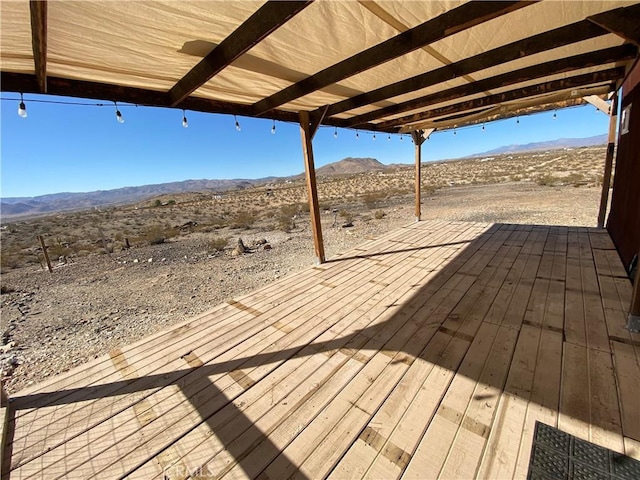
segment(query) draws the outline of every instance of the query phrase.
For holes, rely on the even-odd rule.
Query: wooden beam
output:
[[[586,102],[594,106],[603,113],[607,115],[611,115],[611,106],[607,102],[607,101],[603,99],[596,95],[591,95],[583,97]]]
[[[310,127],[312,134],[312,140],[316,133],[318,129],[322,122],[325,117],[328,105],[315,111],[310,114],[310,123],[311,123]]]
[[[464,112],[454,115],[421,122],[401,127],[398,133],[406,133],[419,128],[436,128],[440,130],[488,122],[495,120],[509,118],[565,108],[573,106],[580,106],[586,103],[582,97],[586,95],[605,95],[614,88],[613,83],[608,83],[595,86],[580,87],[579,89],[565,90],[540,96],[526,98],[513,102],[491,106],[478,110]]]
[[[527,67],[471,83],[467,83],[447,90],[438,92],[350,118],[347,123],[347,127],[354,127],[366,122],[448,101],[523,82],[552,75],[595,66],[602,64],[634,59],[638,53],[638,49],[634,45],[626,44],[624,45],[578,55]],[[402,123],[413,123],[418,114],[401,117]]]
[[[590,21],[630,42],[634,43],[636,46],[640,46],[640,11],[629,7],[622,7],[591,16],[586,18]]]
[[[469,2],[447,11],[439,16],[370,48],[348,58],[294,84],[254,104],[255,115],[261,115],[272,109],[381,64],[476,25],[534,3],[529,1],[484,1],[482,2]]]
[[[32,46],[34,61],[35,74],[39,90],[39,93],[47,93],[47,1],[43,0],[30,0],[30,14],[32,38]]]
[[[458,103],[425,111],[415,116],[417,122],[435,118],[453,115],[468,111],[484,108],[515,100],[541,95],[562,90],[575,88],[602,83],[618,79],[624,75],[624,68],[621,67],[595,72],[533,85]],[[403,121],[394,119],[379,124],[380,129],[403,125]]]
[[[312,139],[314,133],[311,128],[309,111],[300,111],[299,118],[304,160],[308,199],[309,203],[312,229],[317,263],[321,264],[325,262],[325,257],[320,216],[314,162]]]
[[[170,89],[169,94],[170,106],[176,106],[201,86],[243,54],[252,48],[298,13],[308,6],[312,2],[308,1],[267,1],[232,33],[228,36]]]
[[[608,31],[586,20],[565,26],[508,44],[419,75],[414,76],[357,96],[330,105],[326,115],[330,116],[411,92],[504,63],[563,46],[605,35]]]
[[[614,94],[612,106],[610,113],[610,117],[608,137],[608,143],[605,162],[599,211],[597,222],[598,228],[604,228],[609,195],[611,177],[617,129],[617,117],[618,95],[617,92]]]

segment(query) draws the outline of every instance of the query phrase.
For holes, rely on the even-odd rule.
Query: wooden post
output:
[[[300,110],[299,115],[300,127],[304,159],[307,190],[309,202],[311,220],[317,264],[321,264],[325,262],[325,257],[320,218],[314,162],[312,140],[318,125],[311,126],[309,112]]]
[[[632,297],[628,319],[627,325],[627,329],[633,333],[640,333],[640,264],[636,268],[635,278],[633,286]],[[640,260],[640,251],[638,257]]]
[[[43,253],[47,266],[49,272],[52,273],[52,266],[49,257],[48,253],[47,248],[44,241],[43,236],[39,235],[38,237]]]
[[[412,132],[412,136],[414,141],[415,159],[415,213],[416,221],[420,222],[421,216],[421,142],[421,135],[417,132]]]
[[[599,211],[597,223],[598,228],[604,228],[605,224],[605,219],[609,195],[610,184],[613,162],[614,149],[615,145],[617,124],[618,94],[614,92],[613,100],[610,113],[609,131],[608,138],[608,143],[603,176],[602,188]]]
[[[100,232],[100,240],[102,240],[102,248],[104,248],[104,253],[108,254],[106,255],[111,255],[111,250],[110,252],[109,247],[107,244],[107,240],[108,239],[104,238],[104,233],[101,228],[98,228],[98,232]]]
[[[411,132],[412,137],[415,149],[415,211],[416,221],[421,221],[421,144],[427,139],[434,129],[430,129],[428,130],[419,130]]]

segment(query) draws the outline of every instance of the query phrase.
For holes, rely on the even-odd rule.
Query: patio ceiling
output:
[[[640,2],[618,1],[512,1],[488,2],[430,1],[290,1],[286,2],[236,1],[125,1],[21,1],[2,2],[0,8],[1,91],[62,95],[298,122],[300,111],[309,111],[311,119],[328,125],[394,133],[430,128],[444,128],[580,103],[585,95],[604,95],[618,87],[637,57],[640,40]]]

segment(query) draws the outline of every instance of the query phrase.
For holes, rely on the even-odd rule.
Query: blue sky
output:
[[[61,192],[83,192],[191,179],[255,178],[297,174],[304,170],[298,124],[276,122],[276,134],[271,135],[272,120],[237,117],[242,131],[235,131],[233,116],[186,112],[189,128],[181,127],[182,110],[142,107],[118,104],[126,123],[117,123],[113,103],[102,107],[64,104],[39,103],[34,100],[94,103],[102,102],[50,96],[25,95],[28,118],[17,116],[19,94],[3,93],[1,104],[1,197],[25,197]],[[423,145],[423,160],[428,161],[464,156],[511,144],[522,144],[565,137],[587,137],[608,132],[608,118],[591,106],[559,110],[555,121],[552,112],[522,117],[519,124],[513,119],[486,124],[485,131],[479,126],[435,133]],[[354,131],[338,129],[338,137],[334,139],[334,128],[322,127],[313,139],[316,167],[348,157],[372,157],[386,163],[413,163],[413,146],[409,136],[392,135],[389,142],[386,135],[360,131],[358,140]]]

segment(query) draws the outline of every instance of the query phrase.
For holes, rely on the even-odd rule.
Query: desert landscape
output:
[[[298,176],[229,190],[213,190],[159,195],[136,203],[33,217],[3,217],[1,230],[2,342],[0,353],[3,381],[9,394],[192,316],[290,273],[313,265],[314,255],[304,180]],[[601,146],[499,155],[424,164],[422,179],[422,219],[595,226],[606,147]],[[328,259],[382,233],[414,221],[413,166],[385,166],[372,159],[348,159],[318,173],[318,184],[325,248]],[[37,236],[43,237],[54,268],[49,274]]]

